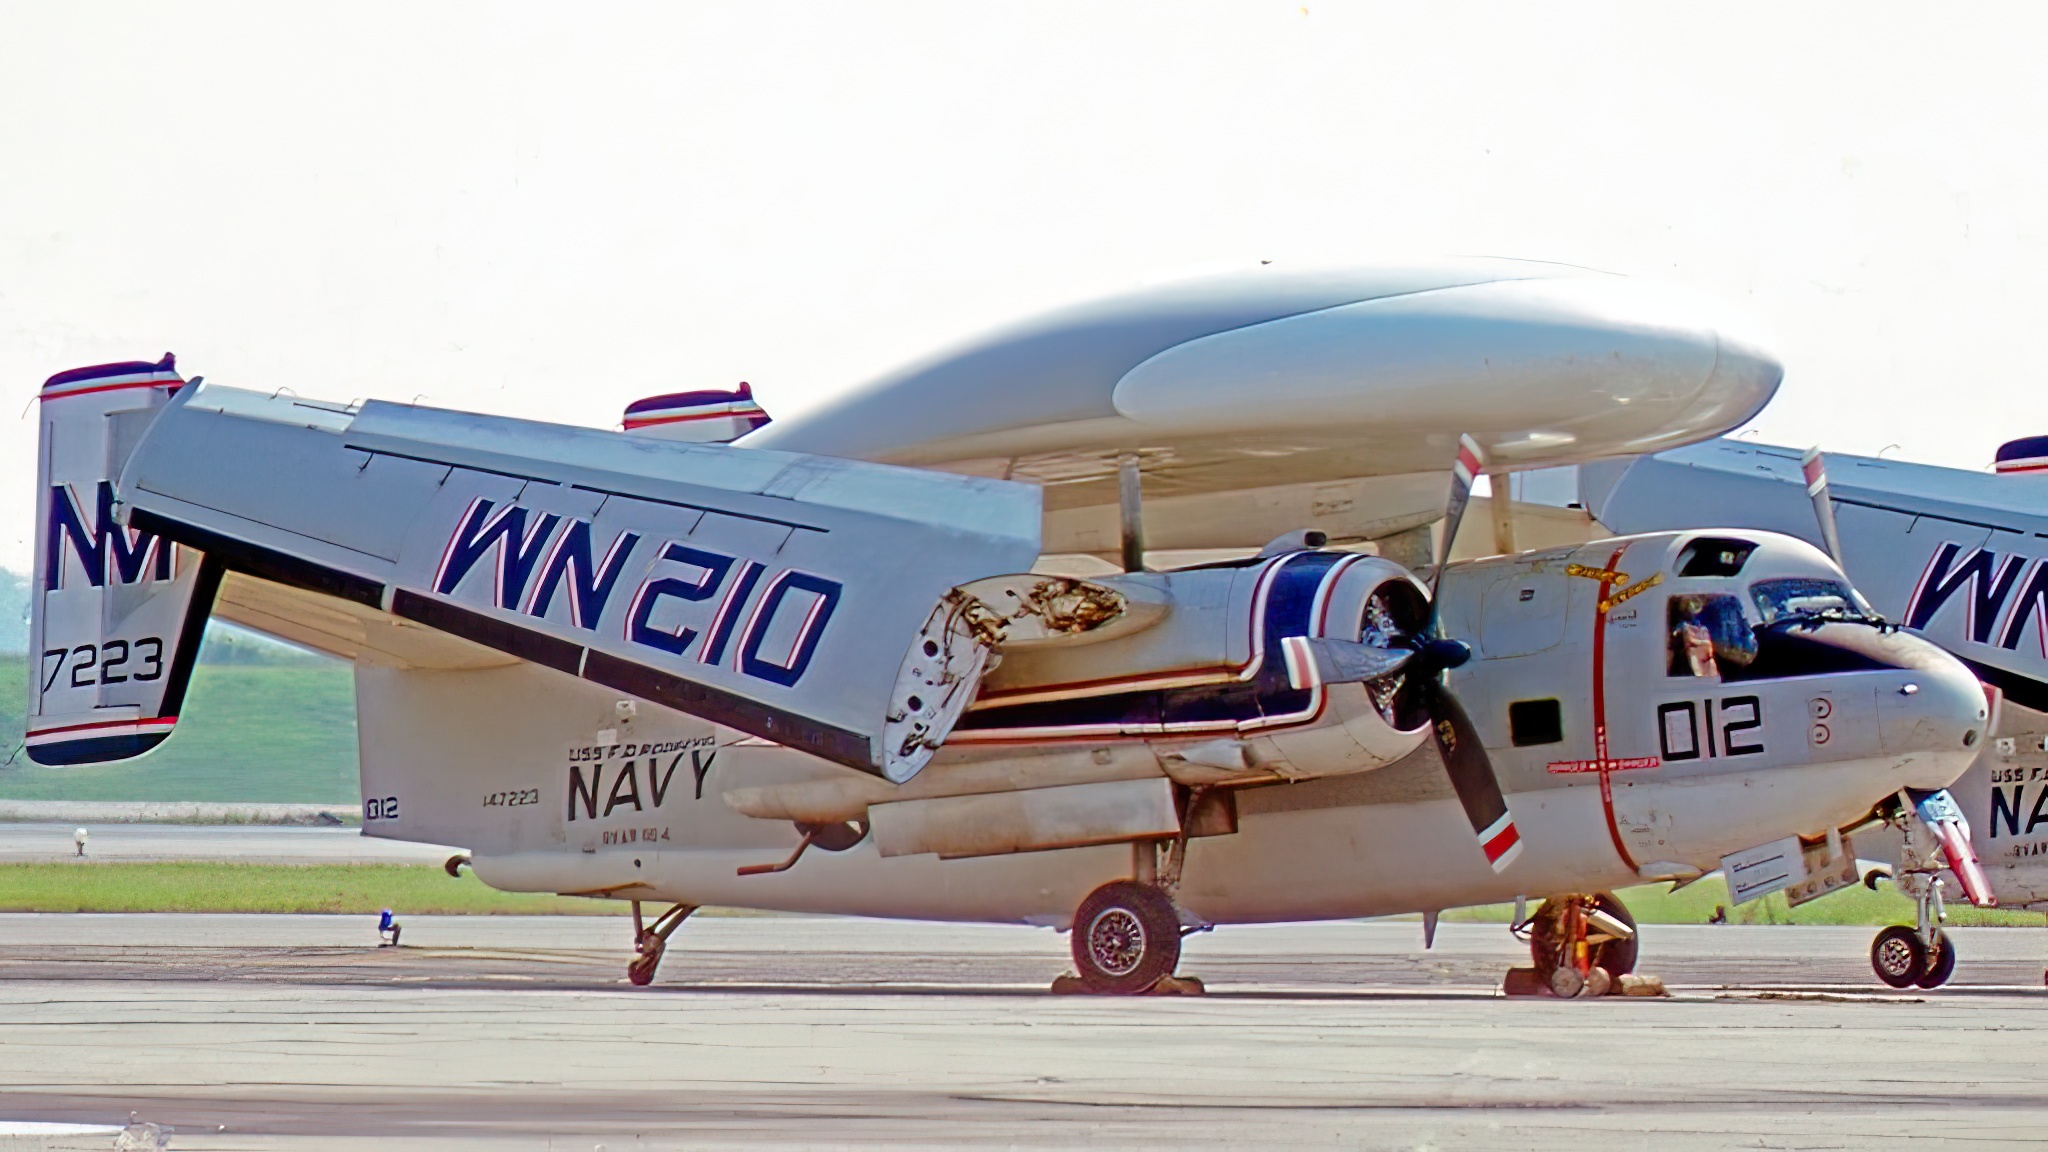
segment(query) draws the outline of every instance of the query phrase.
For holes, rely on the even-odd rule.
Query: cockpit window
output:
[[[1756,543],[1733,538],[1703,537],[1690,542],[1679,555],[1676,566],[1677,575],[1684,577],[1727,577],[1736,575],[1756,548]]]
[[[1757,654],[1757,638],[1743,612],[1741,600],[1733,594],[1675,594],[1668,599],[1668,674],[1672,676],[1725,677],[1750,664]]]
[[[1752,585],[1751,594],[1762,616],[1763,626],[1768,627],[1782,623],[1810,623],[1864,621],[1873,615],[1862,598],[1843,582],[1824,578],[1795,577],[1759,581]]]
[[[1750,590],[1763,622],[1754,630],[1756,657],[1743,669],[1723,669],[1724,680],[1755,680],[1824,675],[1902,667],[1914,656],[1912,645],[1885,628],[1861,596],[1843,581],[1819,577],[1794,577],[1756,581]]]

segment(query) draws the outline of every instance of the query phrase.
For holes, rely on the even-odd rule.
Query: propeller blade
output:
[[[1417,654],[1411,649],[1379,647],[1354,641],[1291,636],[1281,640],[1290,687],[1298,691],[1326,684],[1360,683],[1375,680],[1401,671]]]
[[[1451,484],[1429,589],[1433,615],[1437,591],[1476,479],[1485,469],[1486,457],[1484,451],[1473,437],[1468,434],[1460,436],[1459,448],[1454,464]]]
[[[1817,446],[1807,450],[1801,460],[1802,471],[1807,482],[1807,491],[1813,505],[1825,549],[1838,566],[1844,563],[1821,450]]]
[[[1522,852],[1522,843],[1487,752],[1467,713],[1446,687],[1427,678],[1417,685],[1451,784],[1460,799],[1481,848],[1495,873],[1504,871]]]

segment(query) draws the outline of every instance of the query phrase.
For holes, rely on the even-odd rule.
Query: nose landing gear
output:
[[[1887,986],[1901,989],[1914,986],[1931,989],[1944,985],[1952,976],[1956,960],[1954,945],[1940,925],[1946,920],[1941,877],[1911,871],[1899,876],[1898,886],[1916,899],[1916,925],[1893,925],[1878,932],[1870,949],[1873,972]]]

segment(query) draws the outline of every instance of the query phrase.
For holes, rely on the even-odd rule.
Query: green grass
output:
[[[1858,885],[1790,909],[1781,893],[1732,907],[1724,881],[1716,876],[1671,893],[1664,884],[1643,885],[1620,890],[1617,894],[1640,924],[1698,924],[1708,922],[1717,906],[1726,907],[1730,923],[1875,926],[1914,922],[1914,902],[1887,886],[1875,892]],[[1956,901],[1948,905],[1949,926],[2042,926],[2041,912],[1998,909],[1981,910]],[[1511,903],[1445,911],[1444,921],[1507,922],[1513,917]]]
[[[386,907],[406,914],[624,914],[624,902],[496,892],[467,873],[455,880],[435,865],[346,864],[272,865],[201,861],[171,862],[98,862],[88,861],[0,864],[0,912],[209,912],[373,914]],[[1749,924],[1818,924],[1870,926],[1912,922],[1912,903],[1892,890],[1874,892],[1858,887],[1788,911],[1779,895],[1731,910],[1731,922]],[[1705,881],[1673,894],[1660,885],[1638,886],[1618,893],[1639,922],[1646,924],[1704,923],[1727,896],[1719,881]],[[2040,926],[2041,913],[2003,910],[1981,911],[1964,906],[1950,908],[1951,926]],[[1506,923],[1513,907],[1503,904],[1445,912],[1446,921]]]
[[[93,801],[183,800],[188,801],[359,804],[352,676],[348,664],[324,661],[305,664],[238,665],[201,662],[195,669],[190,695],[177,731],[156,750],[136,760],[114,764],[55,768],[36,767],[23,752],[0,770],[0,798]],[[24,657],[0,657],[0,761],[21,747],[29,664]]]
[[[0,912],[235,912],[373,914],[387,907],[404,914],[624,914],[626,902],[497,892],[468,874],[452,879],[439,866],[369,864],[271,865],[214,862],[72,862],[0,864]]]

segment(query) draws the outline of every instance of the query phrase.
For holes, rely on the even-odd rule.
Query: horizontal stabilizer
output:
[[[1039,493],[1028,485],[787,453],[658,440],[612,432],[373,402],[359,410],[208,386],[178,397],[149,430],[120,480],[132,525],[201,550],[231,570],[367,605],[529,661],[866,771],[914,772],[945,734],[894,762],[882,739],[895,670],[943,597],[960,583],[1025,567],[1038,555]]]

